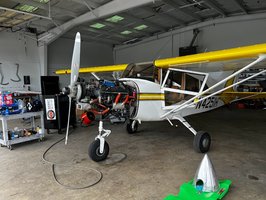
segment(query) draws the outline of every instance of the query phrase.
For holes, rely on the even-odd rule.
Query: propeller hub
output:
[[[65,87],[62,89],[62,93],[66,95],[69,95],[70,93],[70,88],[69,87]]]

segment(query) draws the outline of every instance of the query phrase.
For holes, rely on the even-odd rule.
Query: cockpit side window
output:
[[[192,98],[201,92],[206,85],[207,75],[206,73],[200,72],[195,72],[187,70],[178,69],[174,69],[170,68],[167,72],[164,78],[162,85],[165,95],[165,106],[171,106],[171,105],[186,101]]]
[[[143,64],[129,64],[125,70],[122,76],[124,78],[138,78],[147,80],[152,81],[154,82],[155,80],[156,72],[155,74],[156,67],[152,64],[154,63],[145,63]]]

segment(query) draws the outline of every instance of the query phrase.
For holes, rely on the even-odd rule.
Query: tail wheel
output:
[[[129,123],[127,125],[127,132],[130,134],[136,133],[138,129],[138,121],[134,120],[129,120]]]
[[[211,144],[211,139],[210,135],[206,132],[202,131],[200,131],[195,135],[193,144],[194,148],[195,151],[200,153],[204,153],[208,152],[209,149]]]
[[[89,156],[93,161],[97,162],[102,161],[106,159],[109,153],[109,146],[107,142],[105,140],[103,153],[100,153],[100,140],[98,139],[94,141],[90,144],[88,151]]]

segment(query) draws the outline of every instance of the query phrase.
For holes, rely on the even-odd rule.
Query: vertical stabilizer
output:
[[[195,175],[193,184],[197,190],[201,191],[202,192],[216,192],[219,188],[219,186],[214,168],[211,161],[206,153],[200,164],[197,170]]]

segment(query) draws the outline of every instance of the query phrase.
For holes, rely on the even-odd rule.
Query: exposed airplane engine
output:
[[[110,122],[123,121],[134,115],[134,108],[136,104],[136,88],[125,84],[121,81],[92,80],[88,83],[82,81],[78,83],[77,88],[76,94],[77,104],[77,108],[83,110],[92,112],[96,115],[100,115],[104,118],[108,117],[112,120]]]

